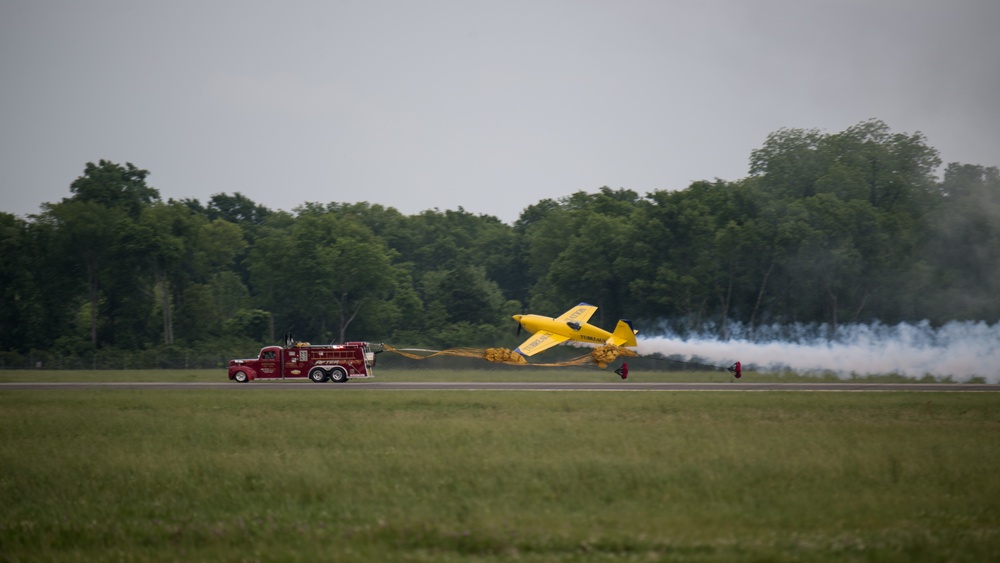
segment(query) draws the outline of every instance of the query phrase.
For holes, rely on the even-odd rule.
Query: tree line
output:
[[[644,331],[713,332],[725,339],[735,325],[751,337],[758,327],[806,323],[825,325],[833,336],[844,323],[971,320],[996,323],[1000,318],[1000,174],[996,167],[950,163],[939,179],[940,157],[921,134],[894,133],[881,120],[868,120],[837,133],[785,128],[773,133],[750,156],[749,176],[735,181],[699,181],[682,190],[646,193],[607,188],[532,203],[511,226],[492,216],[435,208],[411,216],[376,203],[305,203],[291,212],[274,210],[239,193],[213,195],[206,203],[193,199],[163,201],[143,169],[104,160],[86,164],[82,175],[70,184],[70,195],[25,218],[0,212],[0,299],[0,349],[14,359],[39,351],[84,357],[97,351],[242,350],[277,340],[285,331],[315,342],[366,340],[435,347],[516,345],[512,315],[523,310],[556,316],[581,300],[599,306],[597,324],[610,327],[617,318],[632,318]]]

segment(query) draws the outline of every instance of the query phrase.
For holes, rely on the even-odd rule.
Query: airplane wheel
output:
[[[324,370],[320,368],[315,368],[309,372],[309,376],[310,380],[316,383],[321,383],[325,381],[329,377]]]

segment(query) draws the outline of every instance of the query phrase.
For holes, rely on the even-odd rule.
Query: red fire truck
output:
[[[331,380],[335,382],[343,382],[353,378],[372,378],[375,364],[375,354],[382,351],[380,345],[367,342],[347,342],[343,344],[314,345],[304,342],[296,342],[286,337],[285,346],[270,346],[262,348],[258,358],[230,360],[228,367],[228,376],[230,380],[243,383],[256,379],[277,379],[308,378],[312,381],[319,383]]]

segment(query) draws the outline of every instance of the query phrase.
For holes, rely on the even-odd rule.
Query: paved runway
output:
[[[858,392],[909,391],[918,392],[1000,392],[1000,384],[959,384],[897,383],[887,384],[865,383],[769,383],[747,382],[697,383],[650,383],[625,381],[588,383],[560,382],[410,382],[354,381],[340,384],[330,383],[317,384],[305,381],[256,381],[243,384],[232,382],[193,383],[189,382],[64,382],[0,383],[0,390],[93,389],[152,389],[185,390],[227,389],[237,392],[264,390],[297,390],[315,392],[333,391],[344,392],[363,390],[445,390],[520,391],[709,391],[756,392],[797,391]]]

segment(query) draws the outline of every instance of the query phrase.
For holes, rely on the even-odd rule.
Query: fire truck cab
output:
[[[243,383],[256,379],[282,379],[309,378],[312,382],[321,383],[327,381],[342,382],[356,378],[372,378],[375,364],[375,354],[382,351],[380,345],[367,342],[347,342],[342,344],[320,345],[312,345],[306,342],[293,342],[290,338],[286,338],[286,346],[268,346],[261,349],[258,358],[230,360],[228,367],[228,376],[230,380]]]

